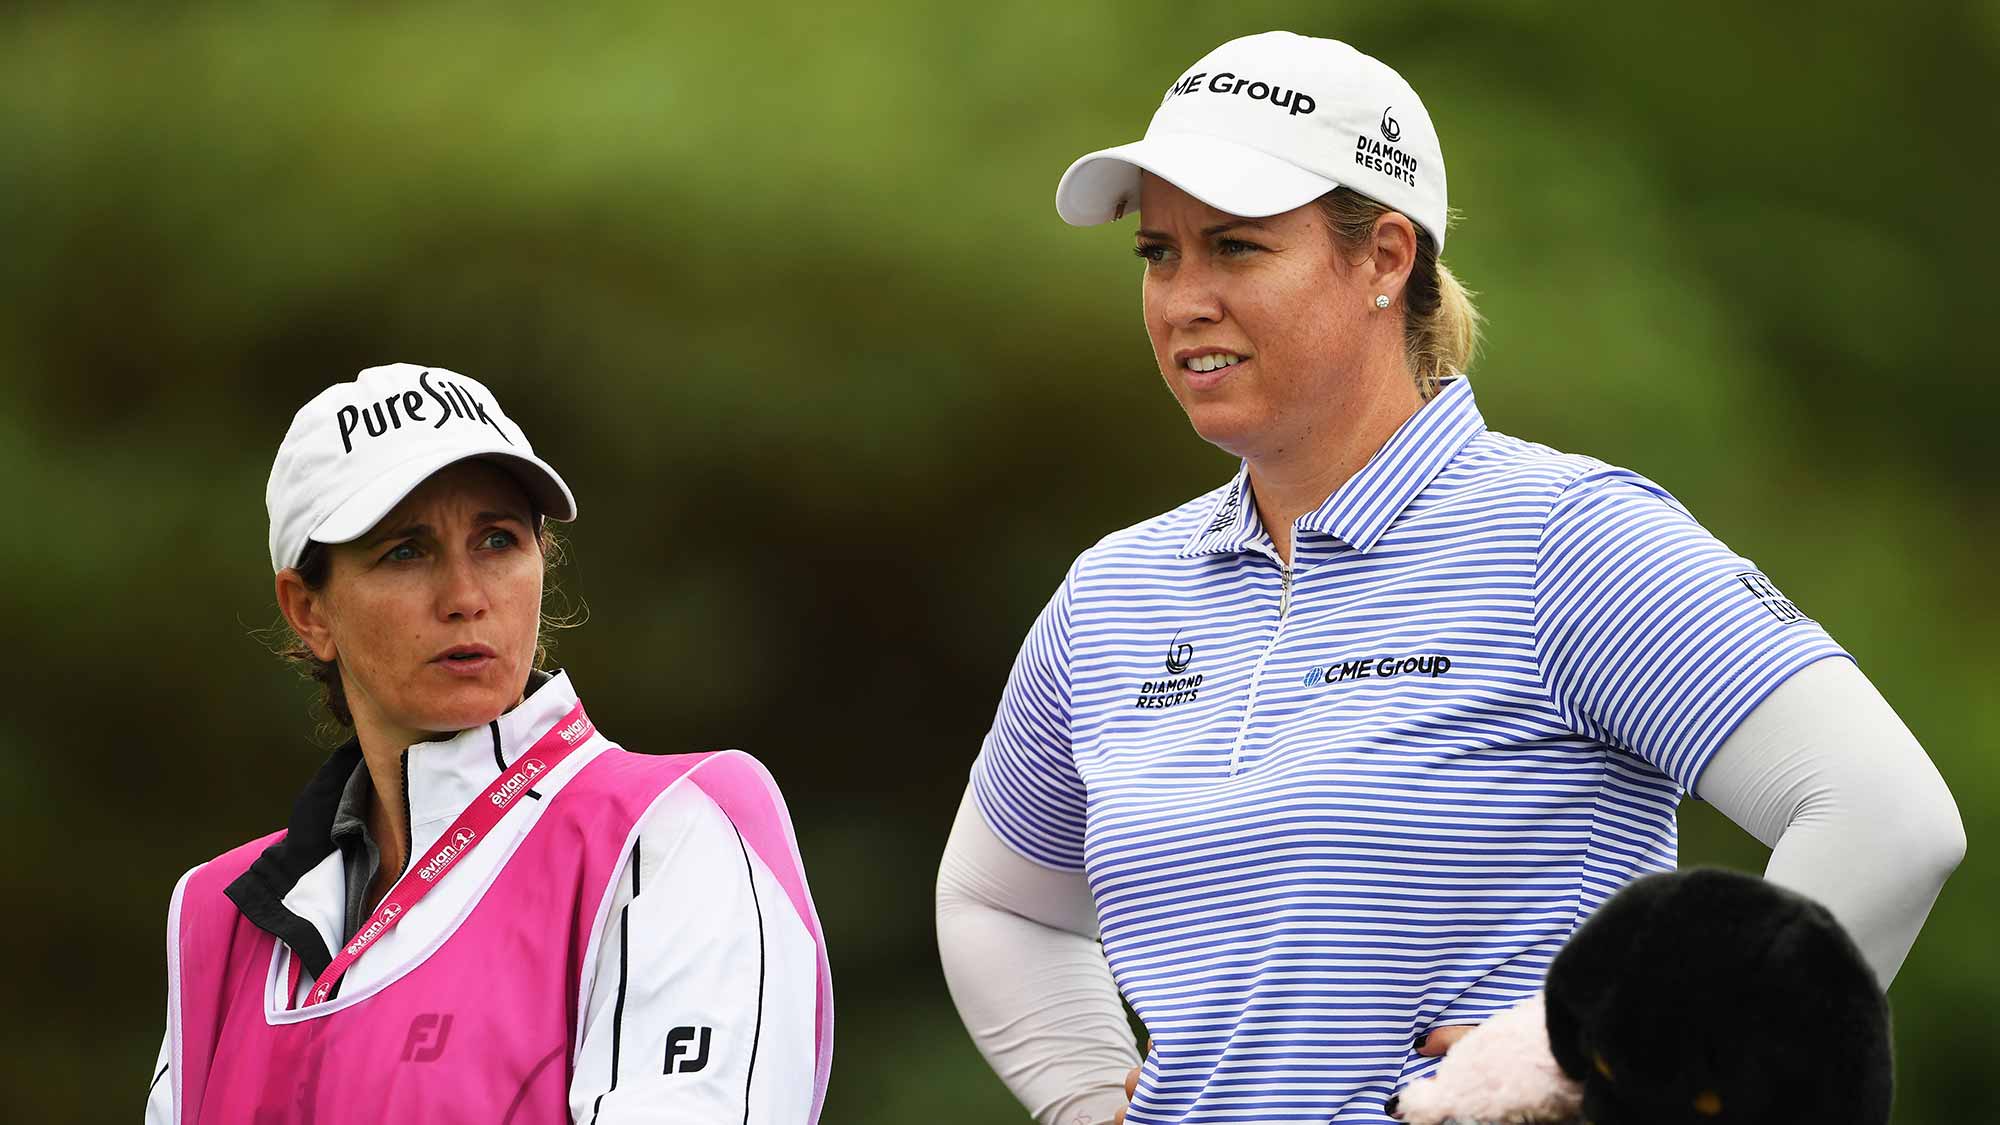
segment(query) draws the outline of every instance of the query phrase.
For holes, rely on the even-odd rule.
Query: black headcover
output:
[[[1849,936],[1821,905],[1754,876],[1721,869],[1700,868],[1646,876],[1626,886],[1582,925],[1555,958],[1546,981],[1547,1021],[1554,1056],[1565,1071],[1585,1086],[1584,1117],[1596,1125],[1783,1125],[1887,1125],[1893,1086],[1888,1007],[1873,974]]]

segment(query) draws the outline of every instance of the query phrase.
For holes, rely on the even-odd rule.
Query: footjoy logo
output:
[[[1298,90],[1286,90],[1278,85],[1223,72],[1210,77],[1205,71],[1188,75],[1172,86],[1163,99],[1163,103],[1179,95],[1202,92],[1244,96],[1256,101],[1267,101],[1276,107],[1287,109],[1290,115],[1312,115],[1317,104],[1310,95]]]
[[[408,1028],[402,1060],[406,1062],[426,1063],[437,1060],[444,1052],[454,1020],[453,1013],[426,1012],[414,1016]]]
[[[707,1026],[677,1026],[669,1032],[666,1040],[664,1073],[683,1073],[699,1071],[708,1066],[712,1028]],[[684,1055],[693,1055],[683,1059]]]
[[[573,744],[585,735],[589,723],[584,717],[580,717],[560,731],[560,737],[567,743]]]
[[[400,904],[392,901],[383,906],[379,916],[358,934],[344,949],[349,956],[357,956],[375,940],[386,932],[403,911]]]
[[[465,389],[446,379],[431,380],[429,370],[419,375],[419,384],[424,393],[412,390],[393,393],[374,403],[342,406],[336,413],[336,421],[345,454],[353,452],[357,428],[364,438],[380,437],[392,430],[400,430],[407,421],[413,425],[428,422],[434,430],[456,419],[477,422],[492,427],[509,445],[514,444],[488,413],[486,405]],[[433,404],[436,408],[435,421],[425,414],[425,409]]]
[[[444,845],[418,872],[419,878],[426,882],[432,882],[460,855],[468,848],[477,837],[476,831],[468,827],[461,827],[454,834],[452,840]]]
[[[1380,124],[1380,130],[1384,139],[1392,144],[1401,140],[1401,131],[1399,122],[1389,114],[1392,107],[1385,107]]]
[[[522,792],[529,788],[535,779],[546,771],[545,765],[537,758],[530,758],[521,763],[514,774],[507,778],[498,789],[489,796],[493,806],[505,808]]]

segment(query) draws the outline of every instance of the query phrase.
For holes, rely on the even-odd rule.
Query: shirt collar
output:
[[[1298,528],[1332,535],[1363,554],[1370,550],[1395,520],[1467,443],[1486,429],[1468,380],[1461,377],[1448,381],[1441,392],[1405,421],[1363,468],[1296,524]],[[1217,494],[1204,519],[1180,553],[1182,557],[1235,553],[1248,549],[1260,532],[1252,513],[1247,462],[1243,465],[1230,486]]]
[[[373,791],[372,779],[364,763],[357,763],[351,772],[335,808],[329,834],[330,841],[338,847],[350,838],[367,838],[366,813],[369,799]]]
[[[536,673],[528,685],[529,694],[519,705],[485,725],[461,731],[447,740],[415,743],[406,750],[406,781],[411,825],[455,817],[578,701],[566,673],[560,671],[550,677]]]
[[[313,925],[285,906],[283,899],[301,879],[336,849],[332,829],[356,775],[367,776],[357,741],[351,738],[332,753],[294,803],[287,835],[267,848],[224,892],[253,924],[281,939],[300,955],[306,969],[315,976],[330,962],[329,950]],[[412,825],[455,815],[578,701],[566,673],[550,674],[531,672],[526,700],[491,723],[460,732],[449,740],[416,744],[408,752]]]
[[[1231,482],[1216,494],[1190,539],[1180,552],[1181,558],[1210,554],[1233,554],[1248,549],[1260,532],[1250,500],[1248,464],[1244,462]]]

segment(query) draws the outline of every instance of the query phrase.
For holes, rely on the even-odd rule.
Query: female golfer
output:
[[[597,730],[566,675],[534,670],[549,540],[542,521],[575,517],[570,491],[480,383],[441,369],[392,364],[327,389],[299,411],[277,455],[267,494],[277,598],[338,719],[354,731],[297,798],[286,830],[241,846],[188,872],[174,892],[168,921],[168,1026],[147,1109],[147,1122],[772,1122],[815,1121],[831,1052],[831,996],[820,932],[782,798],[760,765],[737,751],[660,758],[626,752]]]
[[[1534,994],[1554,953],[1583,918],[1633,876],[1675,864],[1677,801],[1692,791],[1773,848],[1768,877],[1824,901],[1853,933],[1886,986],[1965,844],[1952,799],[1924,752],[1839,646],[1750,563],[1720,544],[1662,488],[1633,473],[1487,430],[1464,374],[1476,335],[1473,306],[1441,261],[1448,213],[1442,151],[1423,103],[1391,68],[1340,43],[1275,32],[1227,42],[1171,83],[1144,139],[1078,159],[1057,187],[1058,212],[1074,225],[1137,215],[1144,318],[1159,369],[1200,436],[1243,460],[1234,480],[1167,513],[1107,537],[1079,557],[1026,638],[977,763],[940,872],[939,937],[948,980],[968,1028],[996,1070],[1041,1122],[1080,1125],[1120,1112],[1134,1046],[1118,1002],[1121,990],[1152,1037],[1129,1104],[1129,1122],[1385,1122],[1384,1099],[1431,1068],[1457,1031]]]

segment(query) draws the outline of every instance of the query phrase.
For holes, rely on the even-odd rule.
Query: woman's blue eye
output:
[[[1264,248],[1253,243],[1232,239],[1224,239],[1219,244],[1219,248],[1223,254],[1233,254],[1257,251]]]
[[[503,530],[493,530],[487,534],[484,543],[488,548],[497,549],[502,549],[513,546],[517,541],[516,537],[511,532]]]
[[[418,551],[413,543],[405,542],[390,549],[384,556],[385,560],[396,561],[408,561],[418,557]]]
[[[1150,262],[1157,263],[1163,261],[1169,249],[1165,246],[1155,243],[1137,244],[1134,249],[1135,255]]]

